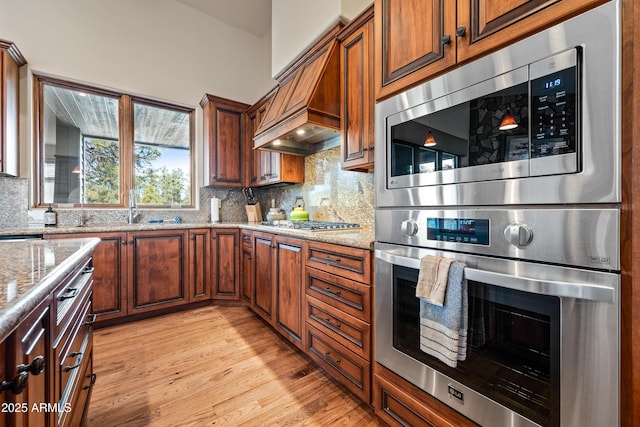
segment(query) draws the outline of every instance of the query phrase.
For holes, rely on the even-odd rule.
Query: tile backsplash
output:
[[[296,197],[302,196],[311,220],[351,222],[359,223],[363,228],[372,228],[374,224],[374,184],[373,173],[367,173],[344,171],[340,168],[340,147],[310,155],[305,158],[305,182],[301,184],[266,187],[257,187],[253,190],[260,203],[263,217],[265,219],[273,199],[277,207],[284,209],[288,214],[292,211]],[[141,216],[137,222],[146,222],[151,219],[171,220],[178,215],[184,223],[201,223],[210,221],[210,199],[217,196],[221,201],[220,218],[221,222],[247,222],[244,197],[240,188],[207,186],[199,189],[199,210],[189,209],[182,210],[170,209],[141,209]],[[25,178],[0,178],[0,196],[7,202],[0,212],[0,228],[18,228],[42,226],[42,215],[45,209],[36,209],[28,210],[28,184]],[[85,217],[85,224],[89,226],[118,225],[127,223],[127,209],[85,209],[75,208],[73,209],[58,209],[58,226],[67,227],[78,226],[81,215]]]

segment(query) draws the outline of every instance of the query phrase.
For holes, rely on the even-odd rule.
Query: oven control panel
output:
[[[431,210],[427,209],[377,209],[376,214],[375,238],[376,242],[461,252],[475,254],[553,263],[607,270],[620,270],[619,238],[620,210],[615,208],[601,209],[587,208],[573,209],[553,208],[549,209],[527,208],[521,209],[477,208],[469,209]]]

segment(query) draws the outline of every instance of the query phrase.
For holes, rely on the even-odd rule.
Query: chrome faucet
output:
[[[140,215],[139,209],[138,209],[136,193],[134,189],[130,189],[129,192],[128,215],[128,223],[132,225]]]

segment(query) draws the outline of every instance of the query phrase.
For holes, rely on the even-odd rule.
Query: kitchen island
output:
[[[32,425],[82,425],[95,377],[92,366],[92,327],[91,300],[93,280],[93,251],[101,242],[97,237],[48,241],[34,239],[0,242],[0,250],[4,255],[0,263],[0,351],[4,355],[0,362],[0,389],[3,401],[0,426]]]

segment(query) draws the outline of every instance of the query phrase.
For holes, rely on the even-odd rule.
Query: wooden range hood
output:
[[[331,28],[277,76],[278,88],[254,136],[254,148],[303,156],[340,145],[340,63],[338,43],[336,36],[344,24],[339,22]]]

